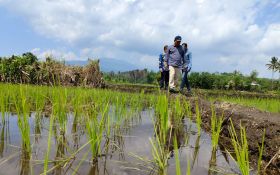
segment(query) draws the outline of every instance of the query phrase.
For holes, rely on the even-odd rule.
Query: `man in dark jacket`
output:
[[[175,92],[179,91],[175,88],[178,86],[179,75],[181,74],[182,64],[183,64],[184,50],[182,46],[180,44],[182,39],[181,36],[176,36],[174,39],[174,44],[168,47],[165,58],[164,59],[165,63],[163,64],[168,64],[169,68],[169,84],[170,92]]]

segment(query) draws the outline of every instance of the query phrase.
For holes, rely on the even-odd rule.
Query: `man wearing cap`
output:
[[[164,59],[165,63],[164,61],[165,66],[169,65],[169,84],[170,92],[177,92],[176,86],[178,85],[179,75],[181,72],[181,70],[183,62],[183,58],[185,53],[183,48],[180,44],[182,39],[181,36],[176,36],[174,39],[174,44],[168,47],[165,58]]]

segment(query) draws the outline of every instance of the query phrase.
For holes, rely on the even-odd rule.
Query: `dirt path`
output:
[[[253,108],[245,107],[239,105],[235,105],[228,103],[216,103],[215,105],[216,111],[218,116],[221,116],[223,112],[225,118],[230,116],[236,129],[239,135],[240,122],[244,128],[246,126],[248,145],[249,143],[249,154],[252,162],[251,163],[254,168],[258,167],[257,166],[258,155],[259,153],[258,148],[258,144],[261,145],[262,137],[264,129],[266,129],[265,138],[263,158],[263,168],[267,165],[270,160],[274,157],[274,159],[269,165],[266,170],[263,174],[276,175],[280,175],[280,155],[276,155],[280,148],[280,114],[274,114],[266,112],[263,112]],[[201,98],[198,98],[199,105],[202,110],[202,118],[204,130],[211,131],[211,103]],[[224,128],[221,134],[220,142],[226,149],[231,150],[231,145],[229,137],[230,137],[228,129],[230,123],[229,121],[224,123]],[[192,106],[192,111],[195,112],[195,104],[196,98],[189,98],[191,102]]]

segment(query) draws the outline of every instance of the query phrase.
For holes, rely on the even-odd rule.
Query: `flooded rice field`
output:
[[[240,174],[247,175],[256,173],[252,169],[249,158],[249,148],[247,140],[245,127],[239,125],[237,129],[227,117],[217,112],[213,104],[207,108],[211,111],[208,116],[210,129],[206,133],[203,129],[205,121],[205,112],[196,96],[191,101],[180,95],[173,96],[160,92],[156,94],[132,93],[95,89],[18,85],[0,84],[0,175],[18,174],[23,175],[36,174],[89,174],[112,175],[133,174],[146,175],[157,174],[161,175],[174,174],[179,175]],[[220,143],[219,138],[226,120],[229,142],[225,149]],[[264,145],[264,137],[259,137],[263,139],[259,143],[259,158],[258,165],[261,165],[262,152]]]
[[[98,174],[102,175],[127,174],[160,174],[153,159],[152,147],[151,140],[155,138],[155,132],[154,123],[155,113],[153,109],[148,109],[126,120],[117,127],[112,124],[110,137],[102,136],[101,147],[101,153],[97,159],[93,161],[88,140],[86,133],[86,125],[83,121],[76,118],[71,113],[67,115],[66,133],[60,133],[60,125],[55,121],[52,128],[53,133],[51,139],[51,147],[48,162],[48,174]],[[43,115],[39,118],[35,113],[31,113],[29,120],[32,152],[31,157],[27,159],[25,154],[21,150],[22,140],[18,125],[18,118],[16,114],[10,113],[5,113],[5,121],[0,127],[0,170],[1,174],[13,175],[16,174],[39,174],[43,173],[45,156],[48,149],[48,141],[50,121],[50,117]],[[211,136],[203,131],[198,134],[196,124],[192,122],[189,118],[184,118],[171,132],[171,139],[176,138],[178,146],[181,173],[185,175],[188,168],[191,174],[196,175],[222,174],[237,173],[238,169],[227,153],[219,149],[215,152],[212,151],[211,140]],[[167,174],[176,174],[176,163],[173,144],[169,144],[164,147],[170,152],[167,162]],[[111,118],[112,122],[115,119]]]

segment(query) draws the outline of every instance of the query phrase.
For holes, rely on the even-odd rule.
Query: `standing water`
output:
[[[102,135],[101,144],[101,153],[96,160],[93,160],[89,142],[86,132],[86,121],[77,118],[71,113],[67,114],[66,132],[61,134],[59,122],[55,120],[52,130],[51,144],[48,162],[48,174],[98,174],[102,175],[129,174],[159,174],[156,167],[152,153],[152,148],[151,141],[155,136],[154,122],[155,114],[153,109],[148,109],[124,120],[120,124],[116,124],[115,117],[110,116],[111,129],[103,132],[110,132],[110,137],[105,137],[105,134]],[[18,116],[12,113],[5,113],[5,122],[0,124],[0,174],[12,175],[19,174],[39,174],[43,173],[45,156],[48,149],[48,141],[50,117],[46,115],[38,117],[32,112],[29,119],[31,143],[32,151],[30,159],[26,159],[25,155],[21,149],[22,141],[18,125]],[[229,158],[228,154],[219,149],[215,152],[212,151],[211,140],[211,136],[202,130],[198,135],[196,124],[192,122],[189,118],[184,118],[179,125],[174,128],[177,134],[171,134],[172,139],[176,139],[179,149],[179,156],[181,173],[185,175],[188,167],[192,175],[226,174],[238,172],[234,162]],[[167,145],[166,149],[170,152],[168,160],[167,174],[176,174],[176,164],[174,150],[173,146]]]

